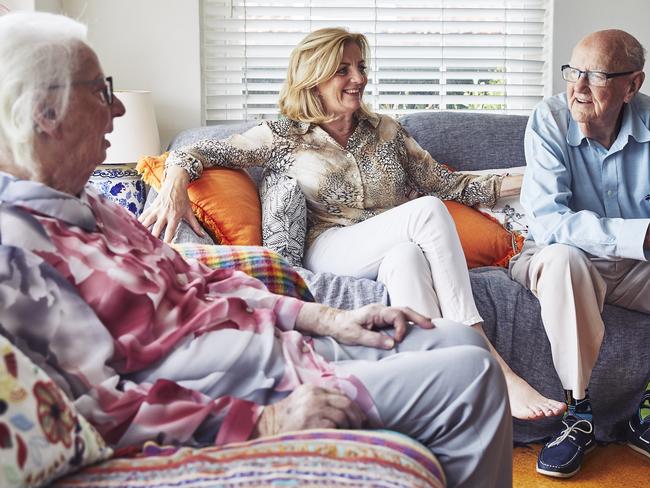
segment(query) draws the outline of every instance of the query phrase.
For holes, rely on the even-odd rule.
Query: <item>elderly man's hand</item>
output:
[[[167,169],[166,176],[159,193],[150,207],[145,210],[138,219],[146,228],[153,224],[151,231],[155,237],[159,237],[163,229],[165,228],[164,241],[170,243],[174,237],[181,220],[185,220],[196,234],[203,237],[204,231],[192,211],[187,189],[189,182],[189,176],[185,170],[176,166],[172,166]]]
[[[400,342],[404,337],[408,330],[409,323],[413,323],[423,328],[434,328],[431,320],[407,307],[388,307],[378,304],[372,304],[350,311],[343,311],[316,304],[309,303],[304,305],[298,317],[296,327],[300,331],[313,335],[330,336],[342,344],[357,345],[387,349],[393,348],[395,341]],[[394,327],[395,333],[392,338],[374,330],[386,327]]]
[[[344,428],[357,429],[362,427],[367,418],[357,404],[339,391],[304,384],[295,389],[288,397],[274,404],[266,406],[253,433],[253,437],[263,437],[293,431],[315,428]]]

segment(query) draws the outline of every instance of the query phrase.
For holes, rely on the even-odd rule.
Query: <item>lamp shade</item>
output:
[[[106,135],[111,145],[107,150],[105,164],[116,164],[133,163],[143,156],[160,154],[160,141],[151,92],[145,91],[116,91],[115,95],[122,101],[126,109],[125,115],[114,119],[112,132]]]

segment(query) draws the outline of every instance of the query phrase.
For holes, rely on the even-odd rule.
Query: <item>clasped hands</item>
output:
[[[434,327],[430,319],[406,307],[388,307],[377,304],[368,305],[355,310],[347,311],[336,310],[319,304],[307,303],[302,308],[296,322],[296,329],[309,335],[331,336],[340,343],[348,345],[360,345],[385,349],[390,349],[404,338],[411,323],[427,329]],[[288,396],[279,402],[265,406],[253,433],[253,437],[261,437],[287,432],[315,428],[346,428],[357,429],[362,427],[366,421],[366,415],[355,402],[339,391],[303,383]],[[394,337],[383,335],[375,329],[394,326],[395,332]]]

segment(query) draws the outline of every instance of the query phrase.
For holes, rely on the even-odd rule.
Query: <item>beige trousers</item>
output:
[[[527,243],[522,252],[510,263],[510,271],[513,279],[530,289],[540,302],[542,321],[551,346],[554,365],[564,388],[572,391],[575,398],[584,398],[593,368],[597,359],[604,334],[604,325],[601,315],[604,302],[650,314],[650,262],[629,259],[612,260],[594,257],[573,246],[558,244],[537,246]]]

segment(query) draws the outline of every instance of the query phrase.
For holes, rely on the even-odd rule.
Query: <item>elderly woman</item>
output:
[[[499,195],[513,195],[519,192],[521,177],[474,176],[451,171],[437,162],[411,138],[395,119],[372,113],[362,101],[367,80],[368,42],[364,36],[336,28],[327,28],[310,33],[293,51],[279,104],[284,120],[267,121],[243,134],[221,141],[206,140],[170,153],[166,163],[166,177],[158,197],[140,219],[144,225],[153,225],[152,231],[157,237],[165,227],[165,240],[171,241],[180,219],[185,219],[197,233],[201,233],[200,226],[192,213],[187,191],[188,184],[201,176],[202,169],[216,166],[235,167],[264,166],[267,170],[288,175],[296,180],[306,197],[308,213],[308,229],[304,263],[312,271],[375,279],[386,285],[392,305],[407,306],[430,317],[444,317],[476,328],[482,333],[482,320],[475,306],[464,256],[454,224],[440,199],[452,199],[468,205],[493,205]],[[513,372],[493,348],[506,377],[513,416],[528,419],[561,413],[563,404],[542,396]],[[430,195],[411,200],[414,194]]]
[[[238,271],[214,270],[185,261],[126,212],[84,187],[90,173],[104,158],[113,119],[125,113],[92,49],[85,42],[85,27],[65,17],[48,14],[10,14],[0,18],[0,294],[2,332],[36,358],[108,441],[119,446],[138,444],[152,438],[165,443],[222,443],[313,427],[354,428],[380,426],[406,433],[428,446],[439,457],[451,486],[509,486],[511,482],[511,423],[503,376],[478,333],[438,319],[435,329],[429,319],[409,309],[374,305],[346,312],[270,293],[259,281]],[[390,328],[391,334],[378,333],[378,328]],[[409,321],[417,325],[406,334]]]

